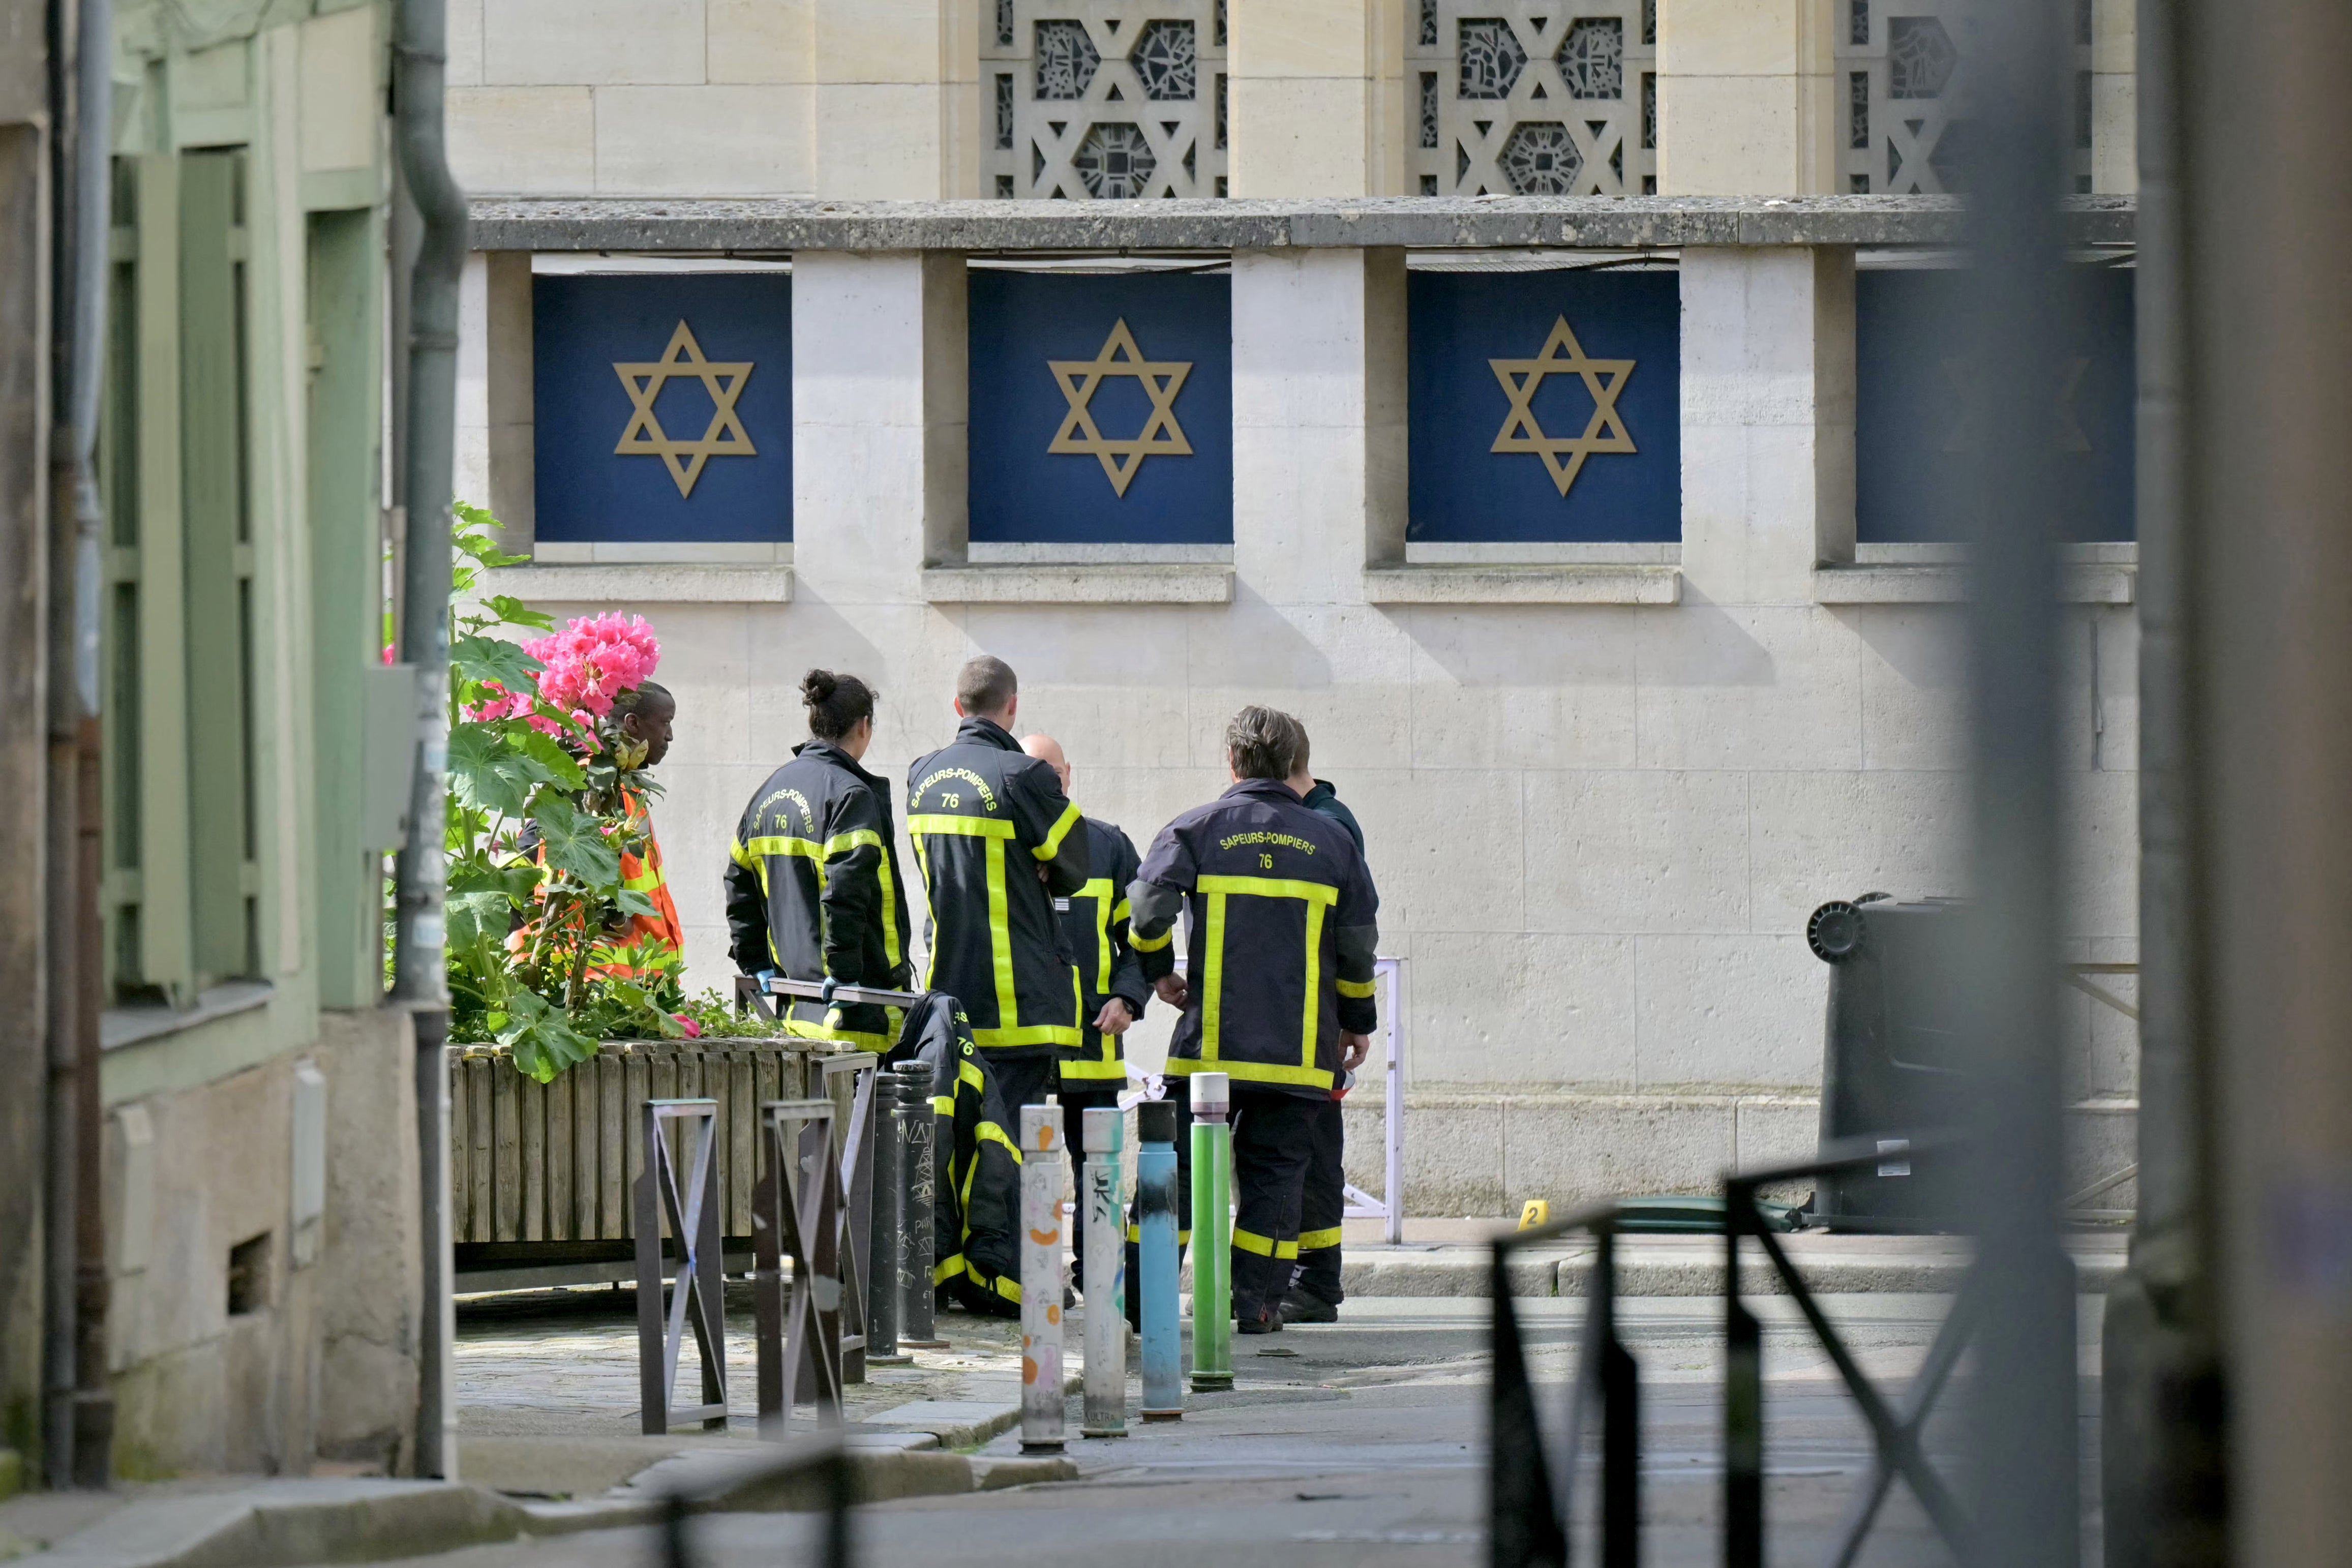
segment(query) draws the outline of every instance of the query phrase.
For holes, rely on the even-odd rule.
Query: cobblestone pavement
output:
[[[634,1287],[596,1286],[477,1297],[458,1302],[456,1370],[460,1439],[468,1436],[620,1436],[639,1434],[639,1361]],[[914,1352],[912,1365],[872,1367],[865,1382],[845,1390],[848,1418],[857,1421],[916,1401],[1008,1405],[1017,1403],[1020,1384],[1018,1322],[955,1311],[940,1313],[940,1334],[951,1348]],[[755,1437],[757,1392],[752,1305],[749,1286],[730,1280],[727,1289],[727,1368],[730,1438]],[[698,1367],[690,1334],[680,1356],[680,1403],[698,1387]]]

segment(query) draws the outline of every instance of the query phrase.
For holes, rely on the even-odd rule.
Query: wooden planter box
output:
[[[758,1106],[764,1101],[803,1097],[813,1050],[793,1039],[703,1039],[605,1043],[596,1054],[544,1086],[517,1071],[504,1047],[471,1045],[449,1049],[451,1226],[459,1292],[634,1279],[634,1184],[645,1167],[641,1108],[646,1099],[709,1098],[718,1100],[719,1214],[729,1272],[749,1268]]]

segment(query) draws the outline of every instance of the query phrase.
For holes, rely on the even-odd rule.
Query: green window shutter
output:
[[[244,151],[230,149],[183,153],[180,193],[181,450],[184,589],[189,883],[194,978],[198,988],[258,971],[257,830],[253,811],[253,554],[250,526],[249,412]]]

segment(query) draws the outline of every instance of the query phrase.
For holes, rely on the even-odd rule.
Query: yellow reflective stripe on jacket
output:
[[[908,819],[908,830],[910,835],[934,834],[1006,839],[1014,837],[1014,827],[1010,820],[1005,819],[940,814],[911,815]]]
[[[1342,1227],[1334,1226],[1330,1228],[1301,1232],[1297,1242],[1297,1249],[1301,1252],[1325,1249],[1340,1246],[1343,1238]]]
[[[934,1266],[932,1278],[934,1285],[943,1284],[965,1272],[967,1265],[961,1254],[958,1254]]]
[[[1155,952],[1169,946],[1174,934],[1174,927],[1171,922],[1171,928],[1155,938],[1141,937],[1129,931],[1129,946],[1139,952]]]
[[[1025,1026],[1008,1029],[973,1029],[972,1036],[975,1044],[984,1048],[1034,1045],[1083,1046],[1083,1037],[1076,1026]]]
[[[1306,1085],[1328,1090],[1333,1085],[1335,1076],[1329,1071],[1317,1068],[1266,1064],[1230,1058],[1217,1060],[1170,1057],[1163,1069],[1168,1076],[1181,1077],[1198,1071],[1224,1071],[1234,1081]]]
[[[1139,1244],[1141,1239],[1140,1226],[1131,1222],[1127,1227],[1127,1239],[1129,1243]],[[1180,1229],[1177,1234],[1180,1246],[1189,1244],[1191,1234],[1190,1229]]]
[[[1059,849],[1065,838],[1080,819],[1079,810],[1074,803],[1066,805],[1064,813],[1048,833],[1044,843],[1032,850],[1033,858],[1039,861],[1049,861],[1057,858]]]
[[[997,1006],[998,1033],[1018,1030],[1018,1004],[1012,950],[1008,893],[1005,878],[1004,837],[991,837],[986,841],[986,884],[991,955]]]
[[[894,972],[903,960],[896,926],[896,890],[890,870],[890,853],[878,834],[872,829],[857,829],[828,838],[824,847],[824,858],[828,861],[838,855],[848,853],[868,845],[877,849],[877,878],[881,895],[880,919],[883,934],[886,961]]]
[[[1225,932],[1225,893],[1219,891],[1208,893],[1206,903],[1202,989],[1202,1059],[1212,1062],[1220,1061],[1222,966]]]
[[[1197,890],[1204,894],[1234,894],[1298,899],[1318,905],[1336,905],[1339,889],[1327,884],[1294,879],[1219,875],[1202,877],[1198,879]]]
[[[1353,982],[1341,978],[1335,982],[1339,995],[1352,999],[1366,999],[1376,995],[1377,983],[1372,981]]]
[[[763,836],[750,839],[744,847],[752,856],[796,856],[822,861],[823,850],[815,841],[803,837],[784,836]]]
[[[759,871],[763,869],[760,862],[760,858],[751,851],[743,840],[739,837],[731,842],[730,850],[730,859],[737,865],[747,870]]]
[[[887,1026],[887,1033],[852,1030],[840,1027],[841,1010],[836,1007],[828,1012],[824,1022],[820,1023],[788,1016],[784,1023],[784,1033],[791,1037],[847,1044],[861,1049],[879,1053],[889,1049],[903,1021],[903,1010],[894,1006],[884,1007]]]
[[[976,1136],[980,1139],[999,1143],[1010,1152],[1017,1163],[1023,1163],[1021,1152],[1016,1142],[1006,1135],[1000,1126],[991,1121],[982,1121],[977,1124]],[[968,1208],[970,1179],[968,1175],[964,1194]]]
[[[1319,1020],[1320,983],[1320,936],[1327,905],[1311,901],[1307,904],[1305,934],[1306,967],[1302,1031],[1302,1066],[1314,1067]]]
[[[1096,912],[1094,923],[1097,944],[1098,977],[1095,990],[1100,994],[1108,994],[1112,976],[1113,956],[1109,930],[1112,920],[1111,903],[1112,889],[1109,878],[1090,879],[1082,885],[1076,896],[1093,900]]]
[[[1300,1244],[1296,1240],[1277,1241],[1236,1226],[1232,1232],[1233,1244],[1236,1248],[1276,1259],[1296,1259]]]
[[[1060,1065],[1060,1077],[1066,1079],[1124,1079],[1127,1069],[1122,1062],[1112,1059],[1065,1059]],[[1106,1058],[1110,1048],[1108,1041],[1114,1037],[1106,1037]]]
[[[662,886],[665,880],[664,873],[656,867],[650,866],[638,876],[624,879],[620,885],[623,889],[646,892]]]

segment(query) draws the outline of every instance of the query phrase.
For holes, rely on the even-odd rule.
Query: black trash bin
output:
[[[1885,893],[1822,905],[1807,921],[1807,941],[1816,956],[1831,965],[1820,1131],[1822,1147],[1859,1138],[1876,1139],[1888,1157],[1874,1168],[1822,1179],[1813,1205],[1816,1222],[1838,1229],[1917,1232],[1954,1227],[1953,1181],[1943,1167],[1918,1167],[1906,1157],[1909,1141],[1921,1133],[1958,1128],[1964,1120],[1969,1079],[1961,1053],[1961,996],[1958,947],[1963,902],[1943,897],[1900,902]]]

